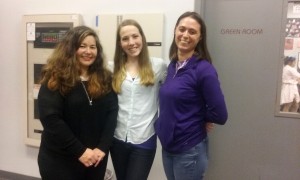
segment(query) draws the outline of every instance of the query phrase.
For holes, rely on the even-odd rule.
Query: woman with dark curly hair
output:
[[[40,118],[43,128],[38,160],[39,169],[42,179],[47,179],[52,180],[57,179],[70,180],[95,179],[99,180],[104,178],[107,164],[109,150],[115,129],[118,106],[117,96],[112,89],[112,73],[105,66],[102,47],[95,31],[88,27],[84,26],[79,26],[68,31],[64,38],[59,42],[47,62],[42,71],[41,87],[38,96],[38,103]]]

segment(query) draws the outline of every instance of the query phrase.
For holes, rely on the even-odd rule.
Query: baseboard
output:
[[[20,174],[9,172],[0,170],[0,180],[40,180],[40,178],[33,177]]]

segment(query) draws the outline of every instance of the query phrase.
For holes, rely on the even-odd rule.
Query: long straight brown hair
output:
[[[123,21],[122,21],[120,25],[118,27],[116,37],[116,45],[114,59],[114,66],[113,79],[112,86],[115,92],[120,93],[121,91],[121,85],[124,80],[126,76],[126,74],[125,65],[127,60],[127,56],[125,52],[123,50],[121,46],[121,40],[120,33],[121,29],[125,26],[135,26],[139,31],[142,37],[142,43],[143,47],[138,57],[139,72],[138,72],[141,79],[141,84],[147,86],[154,85],[154,72],[153,72],[150,60],[147,44],[145,35],[141,27],[138,22],[132,19],[127,19]]]
[[[177,55],[178,49],[178,48],[175,42],[175,32],[178,25],[183,18],[189,17],[193,19],[199,23],[200,27],[201,39],[196,46],[194,50],[194,55],[200,60],[206,60],[211,63],[212,63],[211,57],[207,47],[206,39],[207,37],[206,31],[206,27],[205,23],[199,14],[195,12],[188,11],[188,12],[183,13],[178,19],[175,26],[174,30],[174,34],[172,43],[170,47],[169,54],[170,61],[171,60],[177,60],[178,58],[178,53]]]

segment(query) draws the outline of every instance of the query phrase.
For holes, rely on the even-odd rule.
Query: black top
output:
[[[80,83],[74,87],[72,91],[65,96],[63,96],[57,91],[51,91],[44,85],[41,86],[38,97],[38,103],[41,123],[42,123],[44,129],[42,135],[40,149],[54,154],[77,159],[82,155],[87,148],[92,148],[90,149],[98,148],[107,154],[112,141],[117,119],[118,105],[117,95],[112,91],[106,95],[93,100],[92,107],[90,104],[83,86]]]

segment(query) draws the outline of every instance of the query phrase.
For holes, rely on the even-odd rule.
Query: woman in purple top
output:
[[[212,64],[206,43],[206,29],[205,24],[200,15],[194,12],[186,12],[178,18],[174,31],[174,38],[170,48],[169,56],[171,60],[169,65],[165,83],[161,86],[159,94],[160,102],[160,114],[155,126],[156,132],[162,144],[162,152],[164,169],[168,180],[198,180],[203,178],[207,166],[208,160],[207,148],[208,144],[207,139],[207,124],[214,123],[224,125],[228,116],[225,102],[216,71]]]

